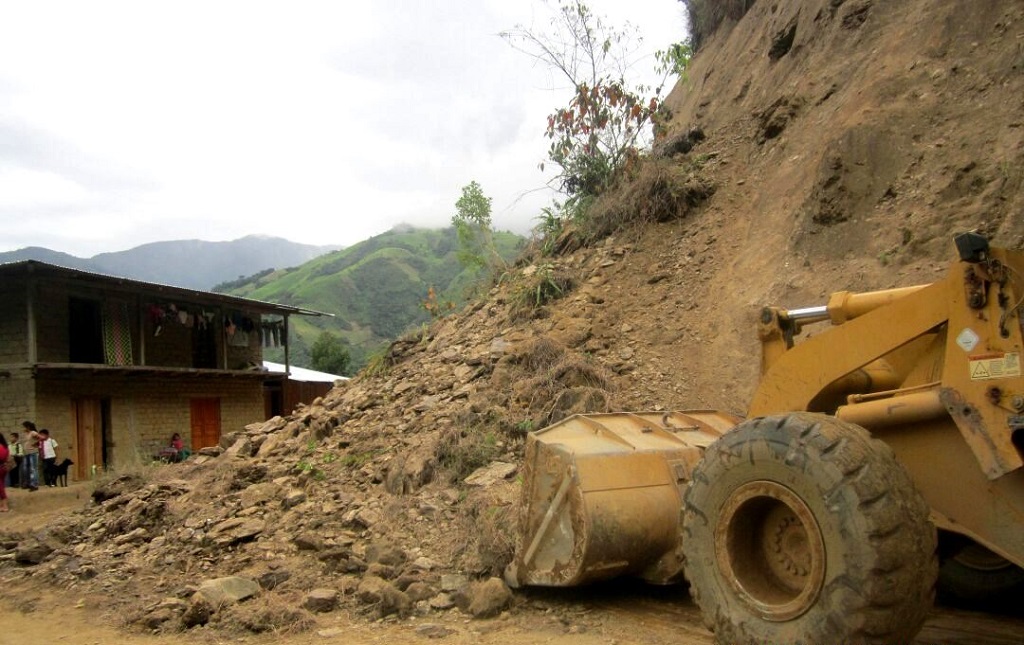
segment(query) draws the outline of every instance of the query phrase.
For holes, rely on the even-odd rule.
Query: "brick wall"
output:
[[[148,317],[145,323],[145,342],[146,350],[145,363],[149,366],[176,367],[192,367],[192,336],[193,330],[180,324],[177,320],[167,321],[160,325],[160,334],[156,335],[156,326]],[[139,359],[135,356],[135,363],[139,364]]]
[[[31,377],[31,371],[27,369],[7,369],[0,372],[0,430],[9,440],[11,432],[21,432],[21,422],[34,419],[35,413],[34,382]]]
[[[46,427],[70,454],[74,455],[72,399],[84,397],[109,400],[109,417],[108,466],[114,469],[128,467],[141,461],[147,461],[169,443],[171,435],[176,431],[181,434],[187,446],[191,447],[190,420],[190,400],[194,398],[219,398],[221,410],[221,433],[227,433],[242,429],[247,424],[262,420],[264,411],[261,380],[252,378],[219,378],[179,375],[161,378],[151,376],[68,378],[39,378],[35,421],[39,427]]]
[[[23,285],[13,284],[0,287],[0,364],[21,363],[28,363],[27,344],[27,316],[25,304],[26,291]]]
[[[262,367],[262,354],[263,346],[260,341],[260,335],[258,329],[247,333],[247,344],[243,345],[232,343],[227,343],[228,361],[228,369],[244,369],[255,366]],[[253,317],[258,320],[258,316]]]
[[[37,356],[39,362],[65,363],[70,361],[68,307],[69,289],[64,283],[52,283],[48,281],[36,284],[33,309],[36,325]],[[76,296],[87,298],[93,295],[83,288]]]

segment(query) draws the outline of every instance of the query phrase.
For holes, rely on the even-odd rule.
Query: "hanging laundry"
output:
[[[102,320],[105,361],[107,365],[126,366],[133,364],[132,353],[132,343],[130,329],[130,323],[127,302],[105,302],[102,312]]]

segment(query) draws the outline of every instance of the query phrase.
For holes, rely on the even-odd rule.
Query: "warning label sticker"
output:
[[[1021,375],[1020,355],[1016,353],[1008,353],[1006,354],[991,354],[970,357],[969,361],[970,379],[975,380],[981,380],[1017,377]]]

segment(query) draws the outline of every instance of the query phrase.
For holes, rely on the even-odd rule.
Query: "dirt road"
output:
[[[28,643],[51,642],[90,645],[192,645],[208,643],[235,643],[297,645],[317,643],[345,643],[354,644],[440,642],[456,645],[481,645],[550,643],[556,645],[711,645],[713,637],[701,627],[698,613],[682,590],[648,594],[635,588],[618,591],[598,590],[593,594],[528,593],[514,612],[490,621],[469,621],[456,611],[442,617],[414,618],[403,621],[368,622],[365,618],[338,612],[319,618],[316,629],[296,635],[250,635],[224,634],[200,628],[188,633],[156,636],[127,632],[116,627],[118,617],[102,611],[103,598],[94,602],[68,594],[44,591],[15,598],[2,592],[2,643]],[[1024,620],[939,608],[916,641],[919,645],[1017,645],[1024,642]]]
[[[518,594],[515,608],[495,620],[470,620],[456,610],[443,614],[399,620],[372,621],[362,616],[340,611],[318,616],[316,628],[301,634],[226,634],[199,627],[185,634],[151,635],[128,632],[120,627],[122,618],[110,610],[113,598],[79,595],[73,590],[40,588],[31,578],[16,581],[0,590],[0,644],[53,642],[92,645],[119,643],[126,645],[193,645],[205,643],[235,643],[301,645],[316,643],[347,643],[365,645],[373,643],[440,642],[456,645],[551,643],[555,645],[711,645],[713,636],[703,628],[699,614],[684,588],[651,586],[621,582],[580,590],[529,590]],[[937,608],[915,643],[922,645],[1018,645],[1024,642],[1024,618],[992,615]],[[78,484],[66,489],[44,489],[37,492],[12,491],[12,507],[16,510],[0,518],[0,529],[21,531],[37,529],[54,516],[88,503],[89,484]]]

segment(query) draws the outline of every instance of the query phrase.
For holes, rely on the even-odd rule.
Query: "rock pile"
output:
[[[588,256],[570,257],[557,264],[527,267],[482,302],[396,341],[379,365],[289,416],[277,417],[225,435],[218,447],[203,450],[186,462],[119,476],[96,487],[90,508],[58,520],[36,536],[9,536],[0,543],[16,555],[0,565],[3,580],[38,577],[81,592],[104,592],[129,624],[149,630],[183,630],[199,626],[256,631],[302,629],[315,625],[315,615],[342,609],[361,611],[369,617],[429,615],[455,608],[475,617],[492,617],[512,606],[513,597],[499,576],[512,554],[519,451],[527,431],[576,412],[610,409],[611,372],[599,361],[578,352],[595,336],[583,316],[551,316],[544,302],[530,300],[540,284],[556,284],[580,306],[592,301],[585,279],[613,264],[623,251],[610,245]],[[585,286],[570,294],[569,284],[578,281]]]

